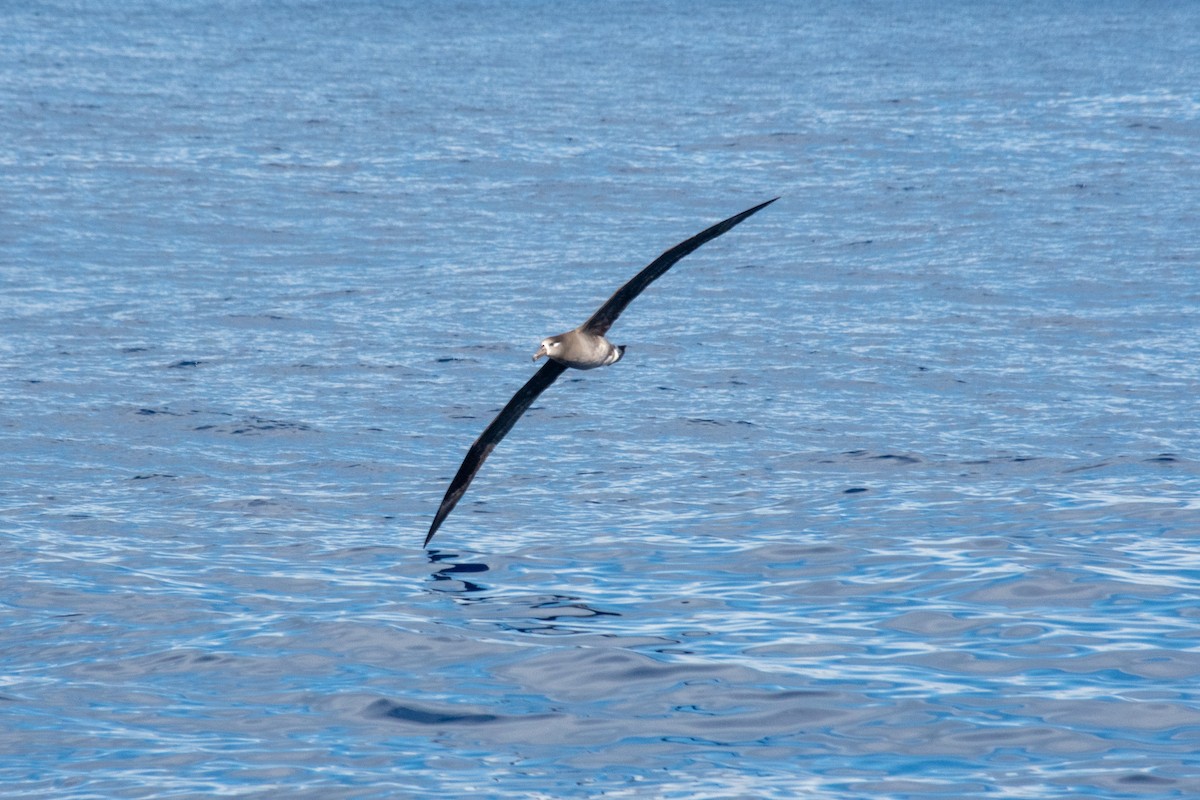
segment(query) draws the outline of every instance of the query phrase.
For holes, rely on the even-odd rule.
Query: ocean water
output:
[[[0,5],[0,575],[0,789],[9,798],[323,797],[1132,798],[1200,796],[1200,65],[1200,5],[1189,3],[375,3],[95,2]],[[420,541],[468,445],[534,368],[528,360],[541,337],[571,328],[656,254],[714,222],[778,194],[782,200],[683,261],[631,306],[609,335],[629,349],[620,365],[562,377],[499,447],[427,551]]]

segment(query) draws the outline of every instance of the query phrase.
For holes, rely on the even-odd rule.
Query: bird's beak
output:
[[[539,348],[537,352],[533,356],[531,360],[536,361],[543,356],[548,356],[548,352],[546,347],[543,343]]]

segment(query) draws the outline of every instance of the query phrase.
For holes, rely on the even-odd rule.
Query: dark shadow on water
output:
[[[562,595],[541,596],[538,601],[527,605],[528,618],[500,623],[500,627],[520,633],[542,636],[565,636],[589,633],[598,633],[595,629],[585,625],[570,625],[572,621],[580,622],[601,617],[621,617],[619,613],[606,611],[590,606],[577,597]]]
[[[440,591],[462,594],[478,593],[486,591],[487,587],[464,578],[463,575],[480,574],[490,571],[490,567],[484,563],[451,563],[443,568],[436,570],[430,577],[436,582],[451,582],[459,584],[462,588],[436,587]],[[435,550],[428,551],[430,562],[435,565],[460,557],[458,553]]]
[[[560,594],[537,594],[518,596],[490,585],[471,579],[492,570],[486,563],[454,560],[462,558],[461,554],[449,551],[428,550],[429,562],[438,568],[431,573],[431,591],[453,596],[458,603],[475,606],[487,606],[494,609],[495,623],[498,628],[531,635],[556,636],[598,633],[586,621],[605,617],[621,617],[620,613],[596,608],[577,596]],[[670,645],[679,643],[667,640]]]
[[[541,713],[521,714],[502,714],[465,712],[450,708],[442,708],[410,702],[403,703],[381,698],[370,703],[362,712],[364,717],[384,720],[397,723],[430,727],[473,726],[501,723],[527,724],[532,721],[551,719],[558,715]]]
[[[493,714],[456,713],[428,708],[422,708],[412,704],[408,705],[381,699],[372,702],[365,712],[367,716],[394,719],[405,722],[428,725],[469,724],[482,724],[496,721],[498,717]]]

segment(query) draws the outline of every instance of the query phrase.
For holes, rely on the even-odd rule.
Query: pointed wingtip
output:
[[[429,543],[435,534],[442,520],[439,512],[439,516],[436,516],[423,542],[423,547],[428,547]]]
[[[741,214],[736,216],[739,222],[763,209],[780,199],[782,196],[777,196],[755,206],[749,209]]]
[[[713,227],[719,229],[719,235],[770,205],[779,200],[781,196],[777,196],[750,208]]]

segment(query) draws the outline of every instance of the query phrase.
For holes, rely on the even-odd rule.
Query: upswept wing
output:
[[[473,479],[488,456],[540,394],[556,380],[568,367],[549,359],[510,400],[472,445],[447,491],[435,516],[424,543],[426,547],[442,523],[462,497]]]
[[[462,497],[485,460],[540,394],[556,380],[568,367],[550,359],[512,398],[472,445],[445,494],[424,542],[426,547],[440,526]],[[619,289],[578,329],[584,332],[603,336],[629,303],[677,262],[707,242],[719,236],[779,198],[775,198],[727,219],[666,251]]]
[[[580,327],[580,331],[603,336],[627,306],[654,281],[663,275],[677,262],[707,242],[721,235],[752,215],[779,199],[775,198],[727,219],[713,226],[666,251],[620,288]]]

